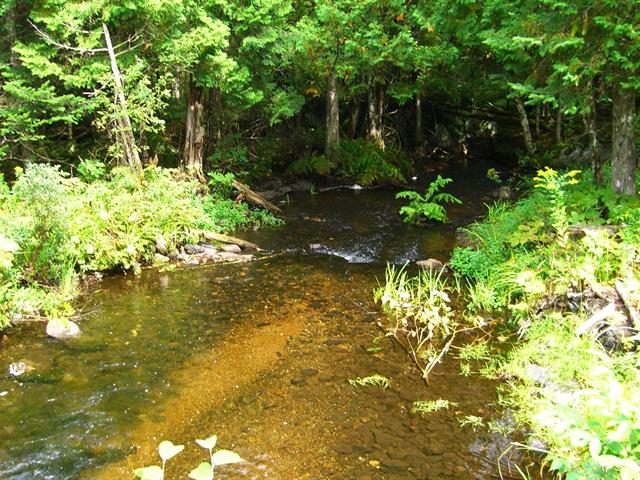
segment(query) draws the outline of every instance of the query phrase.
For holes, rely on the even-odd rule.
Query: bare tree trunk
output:
[[[325,153],[328,158],[333,158],[337,147],[340,141],[339,122],[339,100],[338,95],[335,69],[332,68],[327,78],[326,114],[326,138]]]
[[[558,110],[556,115],[555,136],[556,144],[561,144],[563,140],[562,132],[563,122],[563,110],[561,105],[559,105]]]
[[[418,92],[415,99],[415,138],[416,148],[422,148],[424,141],[424,135],[422,121],[422,109],[421,94]]]
[[[350,134],[351,138],[355,139],[357,135],[359,123],[361,107],[360,101],[358,99],[354,99],[351,111],[351,115]]]
[[[124,159],[131,169],[134,174],[140,175],[142,170],[142,166],[135,142],[132,128],[130,118],[128,114],[127,104],[121,74],[117,64],[115,53],[113,48],[109,31],[107,25],[102,23],[105,41],[109,56],[114,79],[116,99],[118,103],[120,110],[117,115],[116,135],[123,151]]]
[[[13,67],[17,66],[17,58],[15,53],[13,50],[17,38],[16,33],[16,17],[17,1],[6,11],[5,17],[7,36],[6,40],[7,44],[6,47],[9,53],[9,65]]]
[[[589,106],[589,111],[585,117],[585,123],[589,138],[589,146],[592,158],[592,169],[594,181],[599,185],[603,184],[604,181],[602,160],[597,131],[597,118],[596,103],[594,95],[593,88],[591,88],[589,94],[588,100]]]
[[[378,94],[376,86],[372,79],[369,84],[368,97],[368,118],[369,122],[368,135],[367,134],[369,140],[381,149],[385,147],[382,135],[382,109],[383,99],[380,94]]]
[[[203,111],[204,99],[204,91],[202,87],[198,87],[191,80],[188,95],[187,116],[185,134],[185,140],[182,161],[182,168],[191,176],[204,183],[205,179],[203,169],[204,143]]]
[[[531,156],[535,154],[535,149],[532,137],[528,118],[523,100],[519,97],[516,97],[515,101],[519,116],[524,138],[525,145],[528,155]]]
[[[635,91],[626,89],[617,84],[614,94],[613,102],[612,135],[612,189],[619,194],[635,195],[637,193],[636,174],[637,158],[635,144],[636,112],[636,104]]]

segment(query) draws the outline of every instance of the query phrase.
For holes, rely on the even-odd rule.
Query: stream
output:
[[[145,269],[141,275],[108,276],[82,299],[87,313],[81,322],[82,336],[67,342],[46,338],[41,324],[23,325],[9,330],[0,344],[0,479],[133,479],[132,469],[160,462],[155,449],[163,438],[186,445],[185,451],[168,463],[166,479],[187,478],[187,473],[208,456],[193,440],[218,434],[218,447],[235,450],[248,462],[217,469],[216,478],[228,479],[482,479],[499,478],[498,460],[509,443],[508,439],[458,424],[465,415],[495,417],[495,383],[476,377],[461,377],[454,357],[437,367],[427,388],[403,351],[392,340],[383,337],[375,322],[386,320],[372,301],[372,290],[383,280],[386,262],[401,264],[431,257],[446,260],[456,240],[455,230],[481,215],[493,184],[484,177],[488,165],[478,165],[456,170],[451,192],[463,199],[463,204],[448,207],[451,224],[418,228],[402,222],[393,191],[341,189],[314,195],[298,193],[282,204],[288,224],[280,228],[238,233],[266,250],[251,263],[178,268],[171,270]],[[457,403],[457,407],[423,416],[410,413],[413,401],[441,399]],[[390,388],[353,388],[346,380],[378,373],[391,379]],[[7,374],[10,363],[25,360],[36,369],[16,379]]]

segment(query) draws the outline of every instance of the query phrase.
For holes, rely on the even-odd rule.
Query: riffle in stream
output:
[[[140,276],[107,277],[84,300],[91,311],[82,321],[83,336],[66,342],[45,338],[40,324],[13,328],[0,346],[0,369],[6,372],[10,363],[27,359],[36,369],[20,378],[0,377],[0,435],[0,479],[133,478],[132,469],[159,462],[155,448],[163,438],[187,445],[184,452],[168,463],[167,479],[182,478],[207,456],[193,441],[217,433],[220,447],[233,449],[249,462],[218,469],[215,478],[334,479],[486,479],[498,477],[498,460],[509,440],[458,424],[459,415],[495,416],[495,384],[477,377],[461,378],[456,360],[450,359],[435,369],[428,389],[402,350],[389,338],[376,341],[382,352],[367,352],[381,332],[375,323],[387,321],[372,303],[372,291],[383,279],[386,262],[401,263],[431,257],[446,260],[455,242],[455,228],[468,223],[479,214],[491,185],[484,177],[485,166],[455,177],[453,192],[465,201],[448,209],[453,224],[426,228],[403,224],[392,192],[338,190],[317,195],[297,194],[286,206],[287,226],[242,234],[269,251],[253,263],[186,268],[171,271],[145,270]],[[410,413],[413,401],[441,399],[457,403],[457,407],[423,416]],[[378,373],[391,379],[390,389],[352,387],[346,380]]]

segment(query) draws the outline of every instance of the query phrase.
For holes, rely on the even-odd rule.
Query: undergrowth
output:
[[[370,143],[360,139],[356,140],[344,139],[335,150],[332,158],[322,155],[309,154],[300,158],[291,164],[288,171],[294,175],[313,176],[337,176],[352,180],[362,186],[369,186],[374,184],[393,183],[404,183],[406,177],[412,170],[412,165],[410,160],[403,152],[389,148],[382,150]]]
[[[202,196],[199,192],[201,186],[195,182],[182,179],[172,170],[152,167],[145,170],[142,179],[135,178],[126,168],[115,168],[107,175],[101,165],[88,165],[80,171],[84,178],[71,177],[56,167],[34,164],[25,171],[18,171],[16,180],[11,189],[4,181],[0,181],[0,328],[15,320],[33,317],[67,318],[74,313],[73,301],[77,294],[79,279],[88,272],[118,269],[138,271],[142,264],[153,261],[159,239],[164,243],[168,254],[176,253],[183,243],[199,241],[198,232],[204,230],[223,232],[243,226],[274,223],[273,217],[251,211],[246,204],[232,202],[214,189],[212,195]]]
[[[594,185],[589,174],[576,171],[558,172],[547,168],[538,172],[529,195],[514,204],[502,203],[490,206],[484,219],[468,227],[464,233],[471,246],[455,248],[449,264],[452,272],[448,283],[454,285],[462,306],[452,311],[433,310],[433,297],[443,290],[444,281],[425,282],[425,272],[413,278],[390,267],[385,284],[375,295],[392,317],[388,332],[397,334],[399,318],[416,318],[416,312],[430,310],[428,318],[412,325],[409,320],[403,342],[417,345],[425,352],[443,351],[451,331],[440,327],[456,322],[466,329],[482,328],[494,338],[459,350],[462,375],[471,375],[470,362],[478,362],[482,375],[504,380],[500,388],[500,401],[530,433],[531,448],[543,454],[549,473],[566,479],[640,479],[640,357],[637,350],[640,291],[640,203],[637,198],[617,196],[607,187]],[[466,422],[477,428],[488,423],[478,417]],[[424,327],[433,324],[425,336]],[[513,346],[505,351],[505,342]]]

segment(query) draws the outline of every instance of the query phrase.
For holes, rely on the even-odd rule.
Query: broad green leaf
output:
[[[139,468],[134,471],[134,475],[142,480],[163,480],[163,471],[161,467],[157,466],[150,466],[148,467]]]
[[[188,477],[194,480],[213,480],[213,470],[211,464],[208,462],[202,462],[198,467],[194,469],[189,473]]]
[[[217,437],[218,436],[214,435],[204,440],[196,439],[196,443],[202,447],[208,450],[209,450],[213,449],[216,445],[217,441]]]
[[[158,449],[160,456],[164,462],[172,458],[179,453],[184,449],[184,445],[175,445],[170,441],[164,441],[160,442]]]
[[[227,450],[219,450],[213,454],[212,459],[213,464],[217,466],[228,464],[240,463],[246,461],[237,454],[231,451]]]

